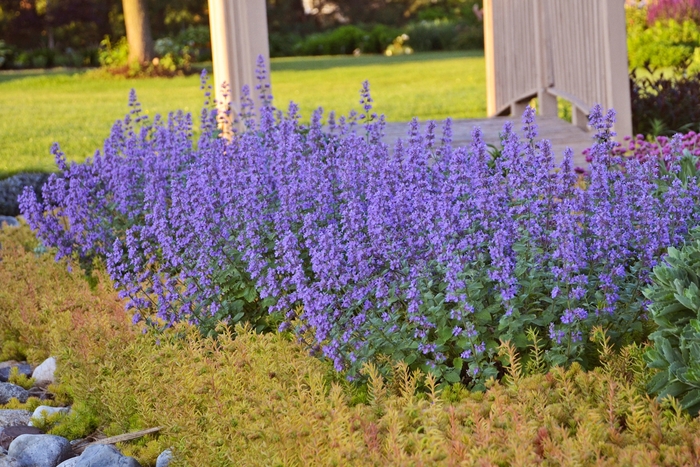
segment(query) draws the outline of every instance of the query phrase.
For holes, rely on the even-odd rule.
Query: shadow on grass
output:
[[[390,57],[379,55],[364,55],[357,57],[348,55],[326,56],[308,56],[272,58],[271,63],[271,71],[312,71],[336,68],[371,66],[381,65],[388,66],[406,63],[416,63],[429,61],[450,60],[462,58],[481,58],[485,53],[481,50],[470,50],[468,51],[431,52],[421,52],[413,54]],[[0,70],[0,84],[22,79],[36,77],[57,76],[61,75],[70,76],[84,74],[95,69],[91,68],[72,68],[58,67],[49,69],[5,70]],[[212,66],[211,62],[192,63],[192,71],[199,74],[204,67],[211,74]]]
[[[275,58],[271,60],[271,71],[310,71],[352,67],[373,66],[379,65],[388,66],[406,63],[415,63],[428,61],[451,60],[462,58],[481,58],[485,53],[481,50],[473,50],[469,51],[439,52],[424,52],[407,55],[388,57],[381,55],[362,55],[358,57],[346,55],[332,56],[310,56]]]
[[[22,79],[36,77],[53,76],[57,76],[61,75],[70,76],[82,74],[91,69],[79,68],[74,68],[56,67],[58,68],[44,69],[12,70],[0,70],[0,84]]]

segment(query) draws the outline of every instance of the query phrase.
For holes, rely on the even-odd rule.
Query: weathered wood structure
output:
[[[628,78],[624,0],[484,0],[485,51],[487,71],[487,110],[490,117],[510,114],[518,117],[533,97],[537,97],[540,115],[555,123],[557,112],[557,96],[571,102],[573,123],[583,130],[587,130],[587,113],[594,104],[601,104],[605,109],[614,108],[617,113],[616,131],[620,137],[632,134],[629,82]],[[248,84],[254,91],[256,58],[261,54],[269,63],[269,53],[265,0],[209,0],[209,5],[215,89],[218,93],[223,83],[228,84],[235,113],[242,85]],[[572,145],[580,145],[583,132],[578,132],[577,142]]]
[[[266,8],[266,0],[208,0],[210,23],[213,67],[214,71],[214,88],[218,96],[224,82],[230,88],[229,98],[235,112],[240,99],[240,93],[243,85],[250,85],[251,91],[255,95],[256,76],[255,72],[257,57],[261,54],[269,66],[269,49]]]
[[[557,96],[571,102],[573,124],[586,129],[588,111],[597,103],[606,109],[613,108],[617,111],[616,131],[620,137],[632,134],[624,0],[484,0],[485,53],[487,70],[487,110],[489,116],[512,114],[520,115],[531,99],[537,97],[540,115],[557,116]]]

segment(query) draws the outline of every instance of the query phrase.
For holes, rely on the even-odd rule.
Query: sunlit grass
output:
[[[144,110],[150,116],[179,109],[192,112],[197,123],[203,100],[198,75],[169,79],[144,79],[140,80],[100,79],[93,74],[65,70],[1,72],[0,80],[0,176],[28,170],[52,171],[56,169],[48,148],[58,141],[69,160],[82,161],[100,147],[115,120],[122,118],[128,109],[127,104],[129,89],[135,88]],[[289,100],[299,103],[304,120],[308,120],[312,110],[320,106],[343,113],[359,108],[359,91],[362,81],[369,79],[377,112],[386,114],[388,121],[407,121],[416,116],[422,119],[467,118],[485,117],[486,109],[484,57],[482,52],[451,52],[418,54],[398,57],[369,56],[355,57],[307,57],[276,59],[272,61],[272,83],[276,106],[286,109]]]

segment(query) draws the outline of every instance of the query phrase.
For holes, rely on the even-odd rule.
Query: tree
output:
[[[146,0],[122,0],[123,9],[129,53],[128,61],[130,64],[135,62],[140,64],[145,62],[149,62],[154,56],[153,42],[150,25],[148,19]]]

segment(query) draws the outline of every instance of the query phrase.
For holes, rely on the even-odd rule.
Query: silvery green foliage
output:
[[[215,109],[204,108],[200,141],[193,145],[191,116],[179,113],[149,123],[132,94],[132,113],[114,127],[101,152],[85,164],[67,164],[57,147],[54,151],[63,177],[52,177],[43,190],[43,203],[27,190],[22,199],[23,213],[46,245],[57,247],[58,256],[105,257],[108,270],[124,297],[148,317],[152,310],[167,323],[188,319],[211,333],[217,320],[250,321],[262,331],[273,324],[266,317],[268,310],[283,318],[281,329],[293,328],[313,352],[324,356],[353,379],[364,362],[390,357],[431,372],[446,382],[460,381],[478,387],[499,371],[495,351],[499,340],[510,340],[523,352],[527,347],[526,329],[534,327],[550,338],[545,353],[550,364],[595,364],[587,358],[593,351],[586,338],[593,326],[603,325],[614,341],[642,339],[645,313],[642,290],[648,284],[650,272],[668,246],[682,244],[689,228],[698,225],[699,190],[696,181],[679,178],[681,153],[672,150],[663,161],[622,158],[611,138],[614,113],[592,108],[590,122],[596,132],[589,170],[580,180],[573,168],[571,150],[557,167],[549,141],[538,141],[533,109],[525,111],[521,137],[510,123],[504,126],[500,151],[490,153],[479,129],[474,130],[470,146],[453,148],[450,120],[443,124],[441,137],[432,121],[423,134],[415,120],[409,125],[407,138],[390,147],[382,141],[385,120],[373,113],[368,83],[361,91],[362,112],[339,118],[316,111],[309,125],[300,124],[297,106],[291,103],[286,115],[272,107],[265,72],[261,66],[258,89],[262,106],[256,113],[246,88],[238,117],[242,129],[230,140],[219,137]]]
[[[649,383],[649,391],[661,397],[672,396],[679,399],[682,407],[695,416],[700,408],[700,230],[695,229],[687,243],[678,249],[671,247],[663,262],[654,268],[652,285],[643,292],[651,302],[649,309],[651,317],[659,328],[649,336],[654,345],[646,354],[649,366],[660,370]]]

